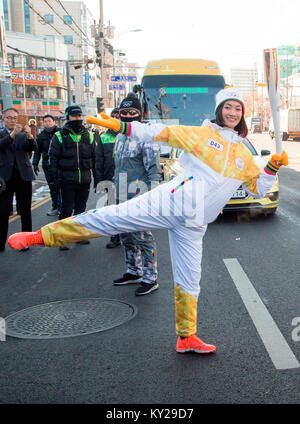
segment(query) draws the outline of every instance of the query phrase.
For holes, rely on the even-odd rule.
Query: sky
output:
[[[103,0],[103,8],[104,24],[115,26],[115,39],[110,41],[115,49],[123,49],[127,56],[129,62],[136,62],[143,68],[148,61],[164,58],[199,58],[217,61],[223,73],[228,75],[231,67],[252,67],[256,61],[262,76],[262,66],[263,50],[283,45],[300,43],[300,0],[294,0],[148,0]],[[93,13],[97,22],[99,22],[99,8],[100,0],[84,0],[88,7]],[[143,29],[140,33],[129,32],[134,29]]]

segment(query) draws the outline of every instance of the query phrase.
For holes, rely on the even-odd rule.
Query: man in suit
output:
[[[3,113],[2,117],[5,129],[0,132],[0,176],[5,183],[5,190],[0,192],[0,252],[4,251],[7,238],[10,209],[11,204],[14,194],[16,194],[16,199],[21,217],[21,223],[22,231],[32,231],[31,207],[32,193],[32,182],[35,178],[30,159],[32,152],[37,150],[37,145],[35,140],[28,125],[23,126],[18,123],[18,111],[13,108],[7,108]],[[26,247],[22,251],[29,250]]]

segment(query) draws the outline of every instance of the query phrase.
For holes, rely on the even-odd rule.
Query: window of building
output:
[[[14,55],[14,67],[18,69],[18,68],[22,68],[22,56],[20,55]]]
[[[7,55],[7,57],[9,66],[11,67],[9,68],[13,68],[14,66],[14,55],[10,54]]]
[[[48,95],[49,99],[56,99],[57,93],[56,87],[49,87],[48,90]],[[47,88],[46,90],[46,97],[47,95]]]
[[[40,92],[39,87],[35,86],[27,85],[26,88],[25,92],[26,94],[26,98],[35,99],[40,98]]]
[[[26,62],[25,63],[26,68],[29,69],[36,69],[36,59],[33,57],[29,55],[26,55],[25,58]]]
[[[8,8],[8,4],[7,0],[3,0],[3,6],[4,16],[5,30],[9,31],[9,23]]]
[[[24,12],[25,28],[25,32],[27,33],[31,33],[30,15],[30,9],[28,3],[24,2]]]
[[[64,15],[63,18],[65,24],[72,24],[73,22],[72,17],[69,15]]]
[[[46,14],[45,13],[44,18],[47,23],[53,24],[54,22],[54,15],[52,14]]]
[[[64,38],[64,44],[73,44],[73,36],[71,35],[65,35]]]
[[[24,98],[24,90],[23,85],[15,85],[16,89],[16,97],[19,98]]]
[[[11,93],[13,98],[16,98],[16,85],[14,84],[12,84]]]

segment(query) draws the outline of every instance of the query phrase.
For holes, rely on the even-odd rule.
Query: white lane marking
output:
[[[239,293],[258,332],[271,359],[276,369],[282,370],[285,369],[299,368],[300,364],[290,348],[270,314],[236,258],[229,259],[223,259],[229,273]]]

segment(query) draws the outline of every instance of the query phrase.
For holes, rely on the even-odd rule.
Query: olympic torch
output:
[[[276,153],[281,154],[282,152],[282,144],[280,132],[280,104],[279,81],[278,69],[277,50],[275,49],[265,49],[264,52],[264,64],[265,74],[267,85],[270,104],[272,116],[274,127],[274,133],[276,145]]]

